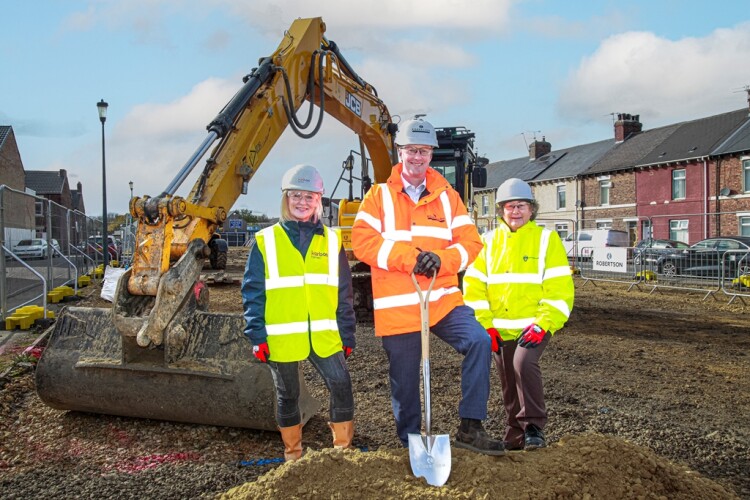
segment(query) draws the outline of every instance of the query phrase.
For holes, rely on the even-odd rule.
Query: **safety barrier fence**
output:
[[[103,262],[103,252],[97,243],[101,243],[101,221],[65,207],[48,199],[15,190],[0,184],[0,316],[3,321],[19,308],[28,305],[42,306],[47,317],[47,293],[56,288],[69,285],[77,294],[79,285],[79,277],[96,275],[95,271]],[[122,247],[118,247],[116,260],[121,258]]]
[[[715,249],[702,251],[679,249],[668,249],[624,247],[586,247],[584,254],[589,254],[591,258],[581,257],[569,257],[571,265],[584,281],[584,285],[588,282],[605,281],[626,284],[631,288],[645,286],[650,288],[650,293],[663,289],[674,289],[704,293],[704,300],[709,297],[716,298],[716,293],[721,292],[729,298],[730,303],[738,299],[744,302],[744,298],[750,298],[750,252],[741,250],[720,251]]]

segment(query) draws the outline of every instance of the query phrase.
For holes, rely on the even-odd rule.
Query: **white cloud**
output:
[[[750,23],[744,23],[730,29],[718,29],[704,38],[689,38],[673,41],[645,32],[629,32],[613,36],[604,41],[596,52],[583,60],[563,86],[560,93],[559,110],[562,115],[582,121],[599,120],[605,113],[618,112],[640,114],[646,128],[651,128],[667,120],[671,122],[713,114],[718,109],[727,111],[739,108],[742,100],[732,93],[750,82],[750,66],[744,63],[750,50]]]

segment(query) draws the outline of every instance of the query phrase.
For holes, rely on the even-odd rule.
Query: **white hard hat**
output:
[[[415,145],[425,145],[437,148],[438,144],[434,127],[428,122],[419,118],[415,118],[407,120],[399,125],[395,141],[398,146]]]
[[[323,179],[317,169],[310,165],[299,164],[293,167],[286,172],[283,176],[281,186],[281,190],[297,190],[314,192],[322,194],[324,193]]]
[[[509,201],[518,200],[526,200],[531,202],[535,201],[530,185],[522,180],[517,178],[510,178],[502,183],[497,190],[496,197],[496,201],[499,205]]]

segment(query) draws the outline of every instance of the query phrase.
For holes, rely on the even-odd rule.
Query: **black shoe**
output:
[[[525,430],[525,450],[532,450],[546,447],[546,441],[544,433],[541,429],[536,426],[530,423]]]
[[[491,438],[484,429],[480,420],[472,419],[462,419],[455,438],[455,447],[464,448],[478,453],[495,456],[505,455],[505,448],[502,441]]]

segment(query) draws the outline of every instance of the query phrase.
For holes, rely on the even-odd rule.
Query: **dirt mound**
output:
[[[597,434],[568,435],[546,449],[533,452],[512,452],[503,457],[489,457],[458,449],[452,449],[452,473],[445,487],[435,488],[412,476],[407,449],[382,449],[372,452],[327,449],[320,451],[310,451],[299,461],[286,464],[267,473],[254,482],[231,489],[219,497],[224,500],[282,498],[397,498],[406,499],[429,498],[627,498],[713,499],[738,498],[718,484],[689,470],[670,463],[649,450],[620,439]]]

